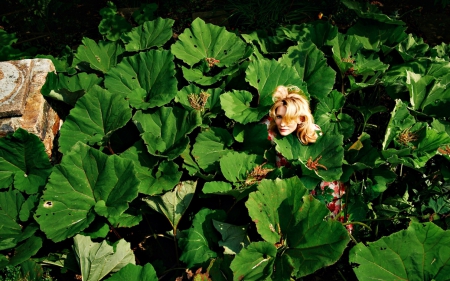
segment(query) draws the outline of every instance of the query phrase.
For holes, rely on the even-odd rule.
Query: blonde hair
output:
[[[296,132],[297,136],[301,143],[307,145],[307,144],[316,142],[318,135],[317,135],[314,123],[314,119],[311,113],[308,99],[302,90],[295,86],[278,86],[275,90],[272,97],[274,103],[269,112],[271,119],[269,126],[269,130],[273,132],[278,130],[275,122],[277,109],[282,106],[286,106],[286,112],[283,118],[283,121],[289,123],[293,121],[297,122],[298,118],[303,122],[297,126]]]

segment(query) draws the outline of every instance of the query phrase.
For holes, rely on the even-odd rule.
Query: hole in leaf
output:
[[[360,264],[351,262],[350,265],[352,268],[357,268],[361,265]]]
[[[258,78],[257,83],[260,83],[260,79],[259,80]]]
[[[194,45],[195,48],[197,48],[197,45]]]
[[[224,54],[227,55],[227,50],[224,50]]]
[[[52,201],[46,201],[43,205],[44,208],[51,208],[53,205]]]

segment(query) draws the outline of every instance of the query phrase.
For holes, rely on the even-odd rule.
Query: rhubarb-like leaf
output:
[[[158,281],[158,276],[157,278],[156,272],[151,264],[147,263],[143,266],[132,264],[130,263],[121,269],[110,277],[104,281],[119,281],[128,280],[151,281]]]
[[[141,193],[149,195],[155,195],[172,189],[180,180],[182,174],[178,169],[178,165],[171,161],[164,161],[157,165],[159,158],[148,153],[147,148],[143,141],[141,140],[119,155],[120,157],[132,160],[136,170],[136,177],[140,180],[139,191]]]
[[[125,43],[125,47],[126,51],[139,51],[148,49],[154,47],[160,47],[166,43],[173,35],[172,31],[172,27],[175,21],[172,19],[167,19],[157,18],[156,20],[144,22],[143,24],[133,28],[129,33],[125,33],[121,36],[121,40]]]
[[[61,153],[67,153],[78,140],[89,145],[97,145],[106,146],[110,137],[113,132],[122,127],[131,119],[131,111],[126,100],[122,96],[113,94],[108,91],[103,89],[98,86],[94,86],[91,90],[78,100],[74,109],[72,109],[66,120],[61,128],[61,136],[59,140]]]
[[[342,168],[344,151],[343,146],[343,136],[324,133],[324,135],[319,137],[315,143],[307,145],[302,145],[296,136],[290,135],[281,138],[277,136],[274,140],[276,144],[276,150],[282,154],[287,160],[299,160],[302,164],[303,172],[313,171],[317,175],[327,181],[334,181],[339,179],[342,174]]]
[[[151,155],[168,158],[168,160],[172,160],[179,156],[186,148],[189,142],[188,134],[192,132],[197,127],[202,123],[201,117],[199,113],[195,111],[189,111],[176,107],[161,107],[155,110],[139,111],[134,115],[133,120],[141,133],[142,138],[147,145],[148,151]]]
[[[31,194],[38,193],[39,187],[44,186],[52,168],[50,163],[43,144],[38,137],[27,132],[26,130],[19,128],[12,134],[0,139],[0,188],[8,188],[12,182],[16,189]]]
[[[164,105],[170,102],[175,96],[177,92],[177,81],[174,76],[175,74],[175,66],[173,62],[173,55],[168,51],[151,50],[146,52],[141,52],[133,56],[124,58],[117,66],[109,71],[105,76],[105,86],[111,93],[123,96],[128,98],[132,106],[138,109],[146,109]],[[140,93],[143,89],[144,94]]]
[[[156,211],[164,215],[169,221],[172,226],[175,234],[179,222],[181,218],[189,206],[190,203],[193,198],[196,188],[197,182],[188,181],[184,181],[179,183],[174,189],[173,191],[169,191],[164,194],[160,196],[151,196],[143,199],[148,205],[150,207]]]
[[[95,213],[105,217],[118,216],[128,209],[128,203],[137,197],[139,181],[136,177],[133,163],[129,160],[121,158],[115,155],[108,156],[97,150],[78,142],[70,152],[63,156],[61,163],[54,168],[36,212],[35,218],[48,238],[56,242],[61,241],[78,233],[88,227],[95,217]]]
[[[44,95],[60,101],[62,101],[70,105],[74,106],[77,100],[87,92],[95,85],[99,85],[104,79],[100,78],[95,74],[89,74],[82,72],[76,75],[72,76],[67,76],[62,73],[56,74],[52,72],[49,72],[46,79],[46,83],[42,86],[41,93]]]
[[[321,101],[333,88],[335,81],[336,73],[332,68],[328,66],[327,61],[322,51],[321,51],[310,41],[300,43],[296,46],[290,47],[287,51],[287,53],[282,56],[279,61],[287,65],[295,68],[300,77],[306,82],[309,94],[313,97]]]
[[[202,19],[198,18],[191,23],[191,27],[178,36],[178,40],[171,48],[173,54],[178,58],[182,60],[191,66],[203,60],[212,59],[218,61],[213,64],[222,67],[228,67],[235,63],[244,56],[246,48],[246,44],[238,37],[233,33],[229,32],[223,27],[216,26],[211,24],[206,24]]]
[[[450,232],[443,230],[432,222],[426,223],[411,223],[408,228],[382,238],[374,242],[370,242],[366,245],[359,243],[350,250],[350,262],[354,265],[353,269],[359,280],[369,279],[388,280],[447,280],[450,273],[449,265],[450,255]]]
[[[345,102],[345,98],[342,94],[335,90],[334,90],[325,97],[321,98],[314,113],[314,118],[315,122],[320,126],[324,134],[334,134],[338,135],[340,134],[344,135],[344,139],[347,139],[352,136],[355,127],[354,120],[347,114],[341,112]]]
[[[98,70],[104,73],[108,72],[112,68],[116,66],[118,61],[118,57],[125,51],[122,45],[115,42],[110,42],[100,41],[97,43],[93,40],[85,37],[82,41],[83,45],[79,46],[75,55],[75,59],[74,64],[75,65],[81,62],[87,62],[92,69]]]
[[[218,242],[219,238],[215,230],[213,223],[214,220],[225,220],[225,211],[221,210],[217,210],[201,209],[195,216],[191,227],[183,232],[183,234],[179,240],[179,246],[183,251],[179,259],[186,263],[188,268],[202,263],[207,261],[211,258],[217,257],[217,253],[212,250],[214,244]]]
[[[111,247],[105,240],[101,243],[92,242],[90,237],[81,235],[74,236],[74,242],[73,249],[74,251],[81,270],[82,279],[86,281],[97,281],[101,279],[111,272],[116,272],[129,264],[135,264],[135,259],[134,254],[130,247],[130,244],[123,239],[120,240]]]
[[[236,183],[246,184],[246,181],[253,170],[258,166],[263,164],[264,160],[262,155],[248,154],[244,152],[240,152],[230,151],[220,159],[220,167],[223,175],[228,181]]]
[[[221,157],[230,151],[227,147],[230,147],[233,142],[232,137],[228,131],[222,128],[211,127],[198,135],[195,142],[192,152],[192,156],[193,155],[200,168],[202,168],[205,172],[209,173],[217,171],[219,167],[219,161]]]
[[[130,31],[132,27],[130,23],[123,17],[118,14],[116,5],[112,2],[108,0],[107,6],[101,9],[100,12],[102,19],[98,27],[100,34],[104,35],[108,40],[112,41],[116,41],[120,38],[123,33]]]
[[[273,60],[255,60],[251,62],[246,71],[246,79],[250,84],[252,86],[257,89],[259,96],[259,106],[270,106],[273,104],[272,95],[277,86],[282,85],[288,86],[293,85],[298,87],[303,91],[305,95],[309,96],[305,83],[294,68]]]
[[[213,219],[214,228],[221,234],[222,238],[218,245],[224,248],[224,254],[235,255],[239,253],[243,248],[247,247],[250,243],[249,239],[247,235],[247,226],[238,226],[222,222]]]
[[[246,204],[252,219],[256,224],[258,232],[264,240],[271,244],[273,250],[278,251],[275,275],[287,277],[292,276],[301,277],[312,273],[320,268],[334,263],[340,258],[349,240],[346,229],[340,222],[333,220],[327,221],[323,219],[329,212],[325,205],[312,197],[299,179],[296,177],[284,180],[263,180],[258,187],[258,191],[251,193]],[[271,254],[266,262],[274,259],[275,255]],[[245,272],[249,274],[253,269],[249,266]],[[273,267],[269,267],[269,272],[273,271]],[[314,235],[320,232],[320,236]]]
[[[255,108],[250,106],[250,102],[252,101],[253,97],[251,93],[247,91],[238,91],[234,90],[223,94],[220,97],[222,107],[224,110],[227,117],[236,121],[242,124],[246,124],[252,122],[256,122],[262,119],[268,112],[270,106],[260,106]]]

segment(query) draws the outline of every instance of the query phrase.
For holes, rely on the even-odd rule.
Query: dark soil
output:
[[[5,30],[9,33],[16,33],[18,40],[14,47],[21,50],[30,50],[32,54],[50,54],[58,57],[67,45],[73,50],[80,44],[83,37],[88,37],[97,41],[103,39],[97,28],[102,18],[98,12],[106,6],[107,0],[53,0],[47,9],[37,13],[35,6],[25,5],[20,0],[2,0],[0,6],[0,28]],[[376,1],[382,11],[391,16],[399,16],[401,20],[405,21],[408,27],[407,32],[421,37],[432,47],[438,44],[450,42],[450,6],[443,7],[439,3],[435,5],[433,0],[426,1],[418,0],[391,0],[387,1]],[[180,33],[187,27],[198,12],[225,10],[225,22],[230,29],[246,30],[246,26],[231,16],[236,11],[226,10],[228,0],[168,0],[164,1],[158,0],[137,1],[127,0],[118,0],[114,1],[118,8],[130,8],[141,3],[158,3],[157,17],[171,18],[175,20],[174,33]],[[316,20],[319,9],[326,10],[326,3],[321,5],[315,4],[320,1],[305,0],[296,2],[304,2],[310,8],[304,12],[305,18],[301,21]]]

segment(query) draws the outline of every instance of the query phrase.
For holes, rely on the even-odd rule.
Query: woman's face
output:
[[[287,123],[283,120],[284,115],[285,117],[286,111],[286,106],[282,105],[283,106],[278,107],[276,111],[276,118],[275,122],[277,126],[279,132],[281,136],[286,136],[294,132],[297,128],[297,126],[300,122],[300,117],[298,117],[298,120],[292,120],[291,122]]]

